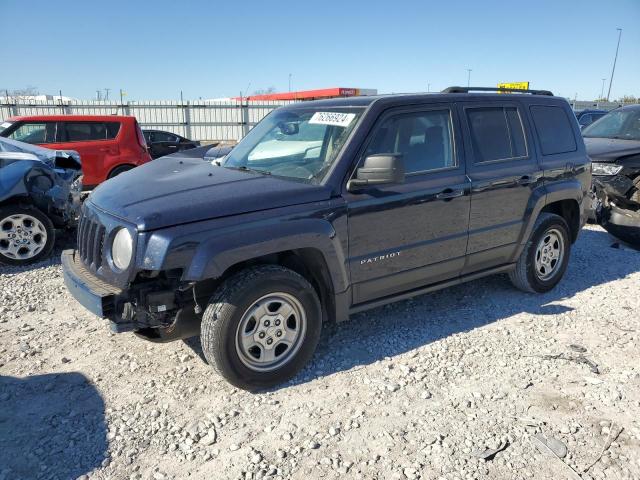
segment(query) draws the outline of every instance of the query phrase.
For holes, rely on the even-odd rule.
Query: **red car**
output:
[[[0,136],[57,150],[75,150],[81,155],[84,188],[92,188],[105,180],[151,160],[143,134],[135,117],[129,116],[58,115],[13,116],[0,124]]]

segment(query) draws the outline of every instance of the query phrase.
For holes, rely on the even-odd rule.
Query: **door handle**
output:
[[[436,195],[436,198],[440,200],[444,200],[446,201],[450,200],[454,198],[460,197],[464,195],[464,191],[463,190],[459,190],[445,189],[445,190]]]

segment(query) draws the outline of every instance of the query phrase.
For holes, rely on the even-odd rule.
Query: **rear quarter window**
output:
[[[118,133],[120,128],[120,122],[65,122],[65,131],[66,137],[63,141],[73,142],[88,141],[115,139]]]
[[[547,106],[535,105],[530,107],[530,110],[541,147],[543,156],[572,152],[577,151],[577,146],[572,124],[564,108],[557,106]]]

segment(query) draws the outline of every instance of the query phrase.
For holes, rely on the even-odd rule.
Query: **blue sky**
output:
[[[472,68],[471,85],[492,86],[501,81],[531,81],[531,87],[549,89],[561,96],[589,100],[599,96],[603,77],[609,79],[617,38],[617,27],[624,29],[611,95],[613,99],[626,94],[640,95],[640,0],[604,0],[450,1],[304,0],[256,1],[156,0],[152,1],[110,0],[105,2],[69,0],[0,0],[0,21],[3,43],[0,53],[0,88],[16,89],[34,85],[42,93],[55,94],[61,89],[64,95],[89,99],[96,96],[96,89],[111,88],[111,97],[122,87],[131,100],[179,98],[181,89],[187,99],[235,96],[248,87],[250,92],[272,86],[278,91],[288,91],[288,73],[292,74],[292,89],[308,89],[335,86],[377,88],[381,93],[414,91],[439,90],[451,85],[467,85],[467,68]]]

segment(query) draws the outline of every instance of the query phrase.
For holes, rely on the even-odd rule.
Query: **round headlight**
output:
[[[112,243],[111,254],[114,265],[118,268],[122,270],[126,269],[129,265],[131,261],[133,250],[133,240],[129,231],[125,228],[121,228],[116,234]]]

